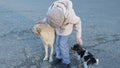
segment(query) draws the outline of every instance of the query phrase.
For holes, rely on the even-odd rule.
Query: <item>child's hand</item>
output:
[[[81,44],[79,45],[83,45],[83,42],[81,38],[77,38],[76,41],[79,43]]]

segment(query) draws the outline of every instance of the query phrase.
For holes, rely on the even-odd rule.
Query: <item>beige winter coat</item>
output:
[[[72,2],[69,0],[57,0],[60,1],[65,2],[67,5],[68,10],[67,13],[69,13],[64,15],[67,17],[67,21],[66,19],[65,23],[69,23],[65,25],[61,28],[57,28],[55,29],[57,34],[59,35],[66,36],[71,34],[73,30],[74,27],[76,30],[76,36],[77,38],[81,38],[81,29],[82,31],[81,26],[81,21],[80,17],[76,16],[76,15],[73,8]],[[50,5],[50,8],[48,10],[48,13],[51,7]],[[46,21],[46,18],[43,20]]]

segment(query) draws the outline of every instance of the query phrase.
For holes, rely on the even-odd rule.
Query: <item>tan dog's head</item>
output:
[[[40,24],[35,24],[37,25],[33,26],[32,31],[34,33],[37,35],[40,35],[41,29],[39,28]]]

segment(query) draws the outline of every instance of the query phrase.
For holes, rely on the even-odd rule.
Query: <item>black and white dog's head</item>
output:
[[[80,44],[76,44],[72,47],[70,48],[75,51],[76,51],[79,56],[80,54],[80,58],[82,58],[84,63],[84,68],[88,68],[90,64],[91,65],[98,64],[99,60],[94,57],[91,53],[86,50],[82,48]]]

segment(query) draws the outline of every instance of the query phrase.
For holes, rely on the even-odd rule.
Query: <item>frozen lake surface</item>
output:
[[[44,48],[41,40],[31,32],[31,28],[40,20],[38,19],[44,18],[46,15],[47,10],[49,6],[54,0],[0,0],[0,68],[49,68],[50,64],[46,61],[42,61],[44,53]],[[120,0],[73,0],[74,8],[76,12],[77,15],[81,17],[82,23],[82,36],[84,43],[83,47],[87,49],[100,59],[100,61],[99,65],[95,66],[95,68],[119,68],[120,61],[119,57],[120,57],[120,11]],[[81,63],[77,60],[75,55],[73,51],[71,49],[70,52],[72,63],[71,62],[72,68],[82,68]],[[70,46],[72,46],[75,42],[74,35],[74,31],[71,36],[69,41],[68,41]]]

